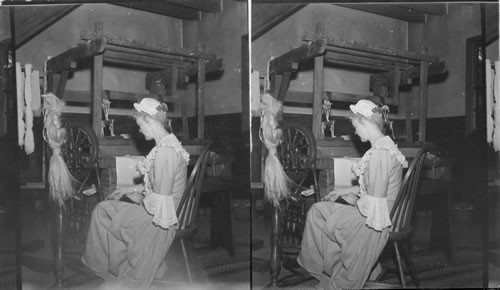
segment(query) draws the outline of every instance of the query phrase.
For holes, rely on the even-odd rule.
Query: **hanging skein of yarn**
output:
[[[66,141],[66,130],[61,125],[60,117],[64,106],[64,102],[51,93],[42,96],[43,98],[43,104],[44,124],[43,135],[44,139],[52,150],[52,154],[50,158],[49,165],[48,179],[50,192],[50,196],[59,206],[64,207],[64,201],[69,198],[72,197],[75,192],[73,185],[75,180],[69,171],[61,154],[61,145]]]
[[[282,142],[282,131],[278,128],[278,124],[276,118],[282,109],[282,103],[274,98],[269,94],[264,94],[261,98],[261,122],[259,134],[260,139],[264,144],[268,152],[265,163],[263,178],[265,190],[265,197],[275,206],[279,206],[279,201],[288,196],[290,192],[289,188],[291,181],[286,174],[276,154],[277,152],[277,146]]]

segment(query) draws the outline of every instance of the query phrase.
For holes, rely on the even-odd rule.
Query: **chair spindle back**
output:
[[[187,230],[196,225],[196,218],[203,180],[207,166],[207,162],[209,155],[209,149],[213,141],[207,140],[192,170],[189,178],[187,182],[186,187],[178,207],[177,209],[178,225],[178,230]]]
[[[392,232],[401,232],[410,228],[414,205],[420,182],[423,166],[428,148],[424,147],[418,153],[411,163],[406,173],[402,183],[401,188],[390,214],[392,225]]]

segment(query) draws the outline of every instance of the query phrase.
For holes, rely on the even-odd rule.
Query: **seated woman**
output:
[[[134,116],[141,132],[147,140],[154,139],[155,145],[144,160],[137,165],[138,169],[144,176],[143,184],[131,187],[118,189],[109,196],[107,200],[99,203],[93,211],[85,251],[82,257],[82,262],[100,276],[107,281],[116,281],[122,286],[134,288],[145,288],[149,286],[157,273],[174,238],[177,222],[176,209],[182,197],[186,184],[189,155],[172,132],[170,121],[166,116],[167,107],[153,98],[144,98],[141,102],[134,104],[135,109]],[[123,202],[124,198],[134,202]],[[165,267],[161,267],[163,272]]]
[[[384,134],[384,128],[387,121],[387,110],[368,100],[360,100],[357,104],[350,106],[352,112],[350,118],[357,134],[363,142],[370,141],[371,147],[353,168],[354,173],[358,176],[358,186],[347,188],[336,189],[327,195],[324,201],[314,204],[308,212],[299,255],[297,259],[298,263],[314,277],[319,280],[319,288],[334,289],[342,288],[359,289],[363,287],[373,267],[387,242],[391,223],[389,215],[401,185],[403,167],[408,164],[392,139]]]

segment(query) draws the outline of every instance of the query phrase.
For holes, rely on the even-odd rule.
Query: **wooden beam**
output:
[[[103,52],[105,47],[105,40],[102,38],[97,38],[92,40],[87,41],[87,43],[68,50],[54,57],[47,61],[47,71],[51,71],[53,73],[59,73],[64,70],[76,70],[76,62],[80,60],[85,58],[94,56]]]
[[[150,42],[146,42],[134,40],[124,39],[116,36],[104,34],[94,33],[89,33],[84,31],[80,33],[80,37],[84,40],[88,40],[100,37],[103,37],[108,45],[113,45],[131,48],[144,51],[148,51],[153,52],[162,53],[170,55],[182,56],[188,58],[200,59],[204,59],[211,60],[216,58],[215,54],[205,52],[205,51],[196,50],[185,48],[181,48],[173,47],[169,45],[165,44],[159,44]]]
[[[284,72],[280,82],[279,89],[277,94],[277,98],[279,101],[283,101],[287,93],[290,82],[291,72],[289,71],[285,71],[287,72]]]
[[[389,86],[393,85],[394,71],[384,72],[385,73],[374,74],[370,76],[370,89],[372,89],[376,86]],[[413,68],[406,70],[401,71],[400,84],[402,85],[411,83],[411,80],[416,80],[420,78],[420,67],[413,67]],[[447,71],[447,66],[445,61],[438,61],[440,62],[435,62],[428,65],[428,76],[432,76],[436,75],[443,74]]]
[[[154,2],[165,3],[169,3],[190,8],[207,12],[222,12],[222,0],[202,0],[204,1],[196,0],[163,0],[159,1],[155,1]],[[149,2],[153,2],[153,1],[148,1],[149,4]]]
[[[329,63],[335,64],[336,63],[346,65],[352,64],[355,65],[360,65],[377,70],[391,70],[398,67],[401,67],[401,65],[397,63],[390,61],[373,58],[367,57],[349,55],[327,51],[325,55],[325,61]]]
[[[150,97],[150,95],[148,94],[135,93],[115,91],[103,90],[101,94],[108,99],[115,100],[137,101],[144,97]],[[65,101],[83,103],[91,103],[92,99],[91,93],[87,91],[67,90],[65,97]]]
[[[224,71],[224,64],[223,59],[218,58],[220,59],[216,59],[210,60],[205,64],[205,73],[207,74],[211,73],[215,73]],[[189,77],[192,76],[196,76],[198,72],[198,65],[196,62],[185,67],[184,70],[185,75]]]
[[[145,2],[137,1],[133,1],[134,2],[112,3],[115,5],[143,11],[162,15],[180,19],[185,20],[193,21],[197,21],[201,20],[201,11],[191,8],[167,3],[163,3],[163,1],[143,1]]]
[[[439,60],[437,57],[415,52],[409,51],[405,51],[398,49],[383,47],[357,41],[349,41],[341,39],[336,37],[328,36],[321,34],[317,34],[305,31],[302,38],[305,41],[312,41],[320,39],[326,39],[328,46],[333,46],[340,47],[367,52],[375,54],[397,57],[405,59],[426,60],[424,61],[434,62]]]
[[[308,1],[300,0],[252,0],[253,5],[254,4],[284,4],[289,3],[287,4],[308,3],[344,3],[348,2],[357,3],[365,3],[368,1],[364,0],[352,0],[348,1],[344,0],[306,0]],[[369,1],[374,3],[381,2],[389,2],[386,0],[372,0],[374,1]],[[245,1],[243,0],[236,0],[239,1]]]
[[[447,15],[448,11],[448,8],[446,3],[426,3],[412,4],[408,2],[404,3],[396,4],[399,6],[408,8],[414,10],[429,14],[440,16],[442,16]]]
[[[143,56],[136,54],[121,53],[114,51],[110,51],[106,50],[103,55],[104,55],[104,61],[107,63],[111,63],[123,65],[131,65],[146,69],[153,70],[159,70],[167,67],[176,66],[182,67],[186,65],[181,60],[177,60],[164,58],[162,59],[153,57]]]
[[[320,39],[310,42],[288,52],[272,60],[269,65],[270,74],[282,74],[286,71],[292,71],[298,69],[298,64],[306,61],[312,58],[323,54],[325,50],[326,46],[326,41],[323,39]]]
[[[68,79],[69,71],[66,70],[61,72],[61,75],[59,79],[57,91],[56,96],[61,99],[64,99],[64,95],[66,87],[67,79]]]
[[[414,65],[418,65],[421,61],[417,60],[408,59],[397,57],[386,55],[375,54],[368,52],[346,48],[333,46],[327,46],[326,51],[330,52],[343,54],[351,56],[362,57],[386,61],[397,64],[401,67],[408,67]]]
[[[151,0],[146,1],[141,1],[146,2],[145,4],[157,7],[160,7],[164,5],[170,5],[167,7],[182,7],[189,8],[195,10],[210,12],[222,12],[222,4],[221,0],[205,0],[201,1],[197,0],[156,0],[158,1]],[[86,3],[111,3],[113,4],[118,3],[125,4],[130,3],[141,2],[136,0],[28,0],[3,0],[3,6],[22,5],[33,5],[35,4],[52,5],[85,4]]]
[[[252,6],[252,41],[255,40],[265,33],[297,12],[308,4],[292,4],[272,5],[260,4]]]
[[[336,5],[352,9],[375,14],[414,23],[425,23],[426,19],[425,13],[397,5],[393,4],[336,4]]]
[[[362,95],[352,94],[340,92],[327,91],[323,91],[323,95],[322,99],[326,99],[335,101],[346,102],[350,102],[354,103],[362,99],[369,99],[374,97],[370,95]],[[293,91],[288,90],[286,94],[285,103],[294,103],[313,104],[313,92]],[[390,98],[385,100],[386,105],[398,105]]]
[[[64,5],[62,6],[28,6],[16,7],[15,12],[15,31],[16,35],[15,40],[16,41],[15,48],[19,48],[24,44],[43,31],[57,21],[71,12],[80,5]]]

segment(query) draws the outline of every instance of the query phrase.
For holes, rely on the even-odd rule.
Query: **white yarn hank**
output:
[[[38,70],[33,70],[31,76],[31,83],[32,103],[32,107],[33,115],[38,117],[41,116],[41,96],[40,79],[40,75]]]
[[[493,141],[494,121],[494,111],[493,113],[494,105],[494,99],[492,82],[493,82],[492,74],[494,73],[491,68],[490,60],[486,58],[486,69],[485,73],[486,79],[486,116],[487,138],[487,143],[491,143]]]
[[[16,90],[17,110],[17,114],[18,136],[18,144],[21,148],[24,144],[25,125],[23,120],[24,110],[24,93],[23,95],[24,87],[24,77],[22,73],[21,64],[17,61],[15,66],[16,72]]]
[[[31,82],[32,64],[25,64],[25,84],[24,88],[25,112],[25,132],[24,145],[26,154],[30,154],[34,152],[35,148],[33,132],[33,120],[32,103]]]

